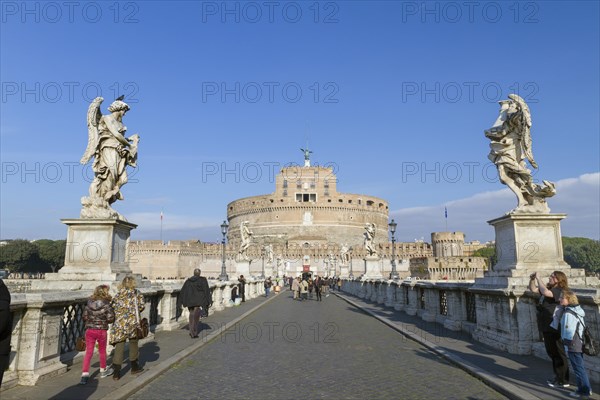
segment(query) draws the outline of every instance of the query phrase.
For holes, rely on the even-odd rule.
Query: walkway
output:
[[[141,359],[146,371],[138,377],[132,377],[126,366],[124,378],[117,382],[109,379],[98,379],[96,374],[86,387],[78,386],[81,364],[77,362],[69,372],[33,387],[18,387],[0,393],[1,400],[32,399],[145,399],[250,398],[305,399],[326,398],[342,399],[385,398],[500,399],[506,397],[520,399],[566,399],[569,391],[551,389],[544,384],[551,369],[549,362],[530,356],[516,356],[501,352],[471,341],[467,335],[446,330],[439,326],[351,296],[335,294],[323,299],[321,303],[314,301],[298,302],[290,299],[290,291],[268,298],[252,299],[238,307],[226,309],[207,318],[203,338],[192,340],[185,330],[157,333],[155,340],[147,342],[141,350]],[[397,331],[403,331],[417,341],[410,340]],[[98,367],[96,355],[92,370]]]

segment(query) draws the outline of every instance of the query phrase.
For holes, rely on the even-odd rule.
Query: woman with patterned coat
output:
[[[129,339],[129,357],[132,374],[138,374],[143,370],[139,365],[138,359],[139,355],[138,340],[136,333],[136,329],[139,323],[138,317],[145,307],[145,303],[143,295],[136,288],[136,282],[133,277],[128,276],[123,279],[118,292],[113,298],[111,304],[115,312],[115,321],[112,327],[110,337],[110,343],[115,346],[113,361],[113,380],[119,380],[121,376],[121,367],[124,357],[125,342]]]

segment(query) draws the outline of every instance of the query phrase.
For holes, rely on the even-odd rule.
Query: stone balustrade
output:
[[[51,291],[36,293],[11,293],[11,311],[13,315],[13,328],[11,340],[11,353],[9,367],[4,375],[2,390],[18,385],[35,385],[38,381],[50,378],[67,371],[67,366],[83,356],[83,352],[76,352],[75,341],[84,331],[84,324],[82,314],[88,297],[92,294],[91,290],[60,292]],[[152,340],[156,332],[163,330],[167,331],[179,329],[188,323],[188,310],[184,308],[181,315],[177,318],[177,297],[183,284],[183,280],[169,281],[161,280],[152,282],[152,286],[139,289],[145,298],[146,307],[141,316],[148,318],[150,325],[150,335],[143,341]],[[209,315],[232,306],[231,296],[232,290],[239,283],[232,281],[208,281],[212,292],[213,306],[209,310]],[[246,300],[264,294],[263,280],[248,279],[246,285]],[[109,345],[107,352],[113,350]]]
[[[473,287],[475,282],[414,280],[410,281],[376,280],[356,280],[343,280],[342,291],[366,300],[393,308],[397,311],[419,317],[425,321],[441,324],[447,329],[466,332],[478,341],[513,354],[532,355],[549,360],[538,329],[536,306],[539,298],[525,288],[514,288],[507,290],[479,290]],[[600,290],[589,287],[573,287],[586,314],[586,323],[595,338],[600,338]],[[585,362],[591,381],[600,384],[600,357],[586,357]]]

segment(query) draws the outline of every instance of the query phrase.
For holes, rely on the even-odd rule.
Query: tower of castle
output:
[[[464,240],[464,232],[433,232],[431,235],[431,241],[433,249],[433,253],[434,257],[444,257],[463,256]]]

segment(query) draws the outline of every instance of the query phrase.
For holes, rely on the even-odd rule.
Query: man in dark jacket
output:
[[[212,304],[212,297],[206,277],[200,277],[201,271],[200,269],[194,269],[194,275],[186,280],[182,288],[178,298],[177,305],[178,310],[183,306],[188,308],[189,312],[189,333],[192,338],[198,338],[198,325],[201,313],[203,310],[205,315],[208,315],[208,309]]]
[[[11,348],[10,341],[11,343],[12,325],[12,316],[10,309],[11,296],[8,289],[2,279],[0,279],[0,387],[1,387],[4,372],[8,367]]]

